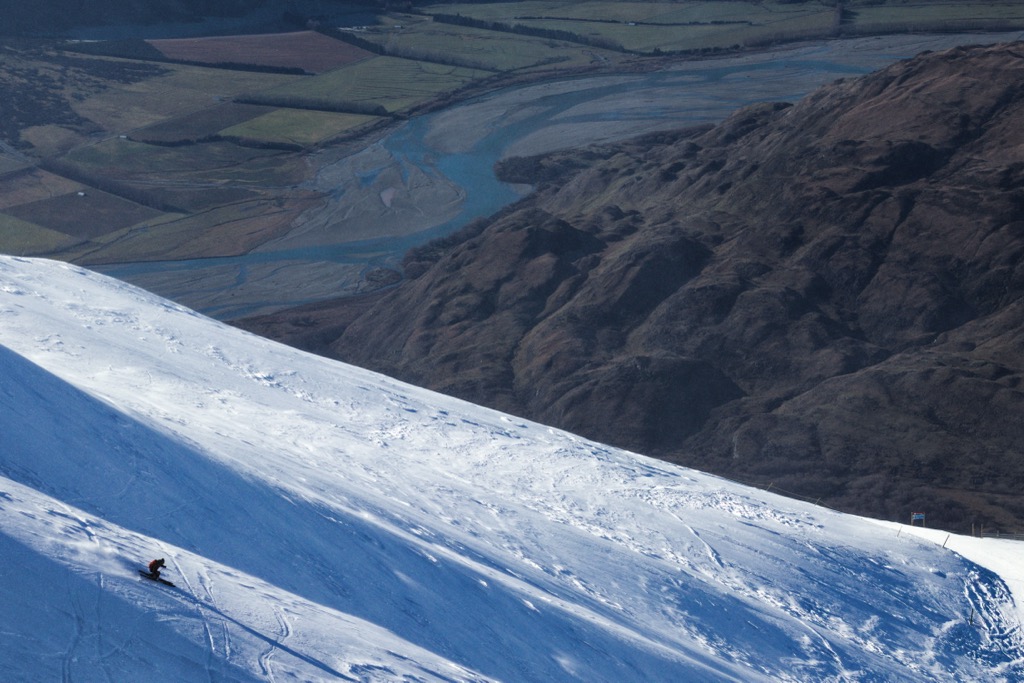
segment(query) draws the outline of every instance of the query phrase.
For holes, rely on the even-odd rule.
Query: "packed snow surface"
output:
[[[1011,591],[996,569],[1022,566],[1024,544],[922,537],[903,526],[851,517],[612,448],[282,346],[231,328],[125,284],[58,262],[0,257],[0,677],[4,681],[256,680],[465,681],[1011,681],[1024,679],[1024,643]],[[165,557],[173,589],[141,578],[136,570],[155,557]],[[972,561],[950,549],[970,541]],[[985,566],[986,546],[1000,560]]]

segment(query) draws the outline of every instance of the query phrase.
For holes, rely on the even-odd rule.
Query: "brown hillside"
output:
[[[793,105],[747,107],[713,129],[656,135],[622,144],[505,164],[509,177],[543,181],[534,195],[442,248],[423,249],[409,257],[409,279],[351,322],[330,349],[337,357],[414,382],[641,452],[802,495],[845,510],[900,520],[921,509],[933,525],[969,531],[972,525],[1024,532],[1024,300],[1024,44],[929,53],[863,78],[838,82]]]

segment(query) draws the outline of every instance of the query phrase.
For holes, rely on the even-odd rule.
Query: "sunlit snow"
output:
[[[139,290],[70,265],[0,256],[0,681],[268,680],[453,681],[1011,681],[1024,679],[1024,641],[1010,589],[1021,590],[1024,543],[964,538],[844,515],[599,444],[276,344],[221,324]],[[172,589],[141,578],[136,571],[154,557],[166,558]]]

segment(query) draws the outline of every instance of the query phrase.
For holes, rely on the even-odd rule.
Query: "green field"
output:
[[[73,104],[75,111],[108,131],[126,134],[138,129],[209,108],[221,102],[226,102],[243,93],[257,91],[308,78],[303,76],[260,73],[178,65],[164,65],[167,73],[132,84],[110,83],[93,95]]]
[[[225,142],[213,142],[194,145],[174,146],[151,145],[124,139],[110,139],[99,143],[77,149],[67,155],[66,160],[87,174],[136,181],[164,180],[200,184],[231,182],[288,185],[300,182],[306,172],[303,162],[293,154],[285,154],[278,150],[248,148]]]
[[[835,0],[809,0],[805,2],[778,0],[751,1],[685,0],[678,2],[611,2],[604,0],[576,2],[570,1],[448,4],[429,5],[423,10],[434,15],[456,15],[499,25],[505,30],[552,31],[570,33],[582,44],[608,44],[629,52],[649,54],[723,49],[846,34],[863,34],[907,30],[966,30],[974,28],[1010,30],[1024,27],[1024,3],[1016,0],[996,0],[976,2],[954,2],[950,0],[920,0],[913,2],[898,0],[844,0],[844,13],[837,14]]]
[[[31,165],[23,159],[3,154],[0,154],[0,176],[21,170]]]
[[[337,113],[311,110],[278,109],[218,131],[220,136],[270,143],[283,143],[306,147],[320,143],[379,121],[380,117],[358,114]]]
[[[19,255],[34,255],[52,252],[65,246],[73,241],[69,236],[61,232],[45,228],[4,213],[0,213],[0,253]]]
[[[848,23],[850,32],[872,33],[870,32],[912,30],[916,31],[939,30],[1005,29],[1024,28],[1024,3],[1017,0],[999,0],[971,3],[945,1],[927,2],[906,2],[879,4],[861,0],[853,0],[850,4],[852,18]]]
[[[379,117],[363,115],[309,110],[298,110],[251,104],[229,102],[162,122],[134,132],[128,138],[134,142],[155,144],[166,147],[199,142],[210,142],[219,137],[241,140],[258,144],[285,144],[302,148],[311,147],[378,121]],[[197,147],[191,151],[203,150]]]
[[[160,144],[172,144],[194,142],[212,137],[227,127],[245,122],[269,112],[273,108],[230,102],[224,102],[205,109],[167,120],[132,132],[128,137],[136,141]]]
[[[151,221],[106,234],[75,250],[68,251],[64,256],[76,262],[86,264],[157,260],[170,260],[239,255],[249,252],[267,240],[284,233],[301,211],[313,205],[320,198],[308,193],[282,193],[278,196],[233,202],[188,215],[165,214]]]
[[[457,90],[474,80],[492,75],[486,71],[385,56],[381,56],[314,77],[304,78],[289,84],[263,91],[250,97],[250,101],[274,103],[283,106],[306,107],[318,109],[331,107],[343,111],[347,108],[381,108],[388,113],[403,112],[438,96]]]
[[[35,168],[31,168],[8,176],[0,182],[0,212],[11,207],[53,197],[71,193],[86,189],[83,185],[69,179]]]
[[[128,226],[157,217],[161,212],[101,191],[91,189],[11,207],[5,210],[6,214],[29,223],[60,232],[78,239],[91,239]]]
[[[824,0],[801,3],[738,1],[694,1],[687,2],[534,2],[428,6],[427,11],[438,14],[459,14],[481,20],[536,30],[562,31],[577,35],[581,41],[599,44],[605,41],[627,51],[644,53],[683,51],[740,46],[764,36],[790,32],[799,33],[827,33],[833,25],[835,14],[834,2]]]
[[[457,64],[497,72],[514,71],[555,64],[562,68],[568,68],[591,64],[595,58],[594,51],[582,49],[578,44],[432,21],[420,15],[398,15],[359,35],[379,45],[390,55],[435,62]],[[606,59],[616,58],[613,52],[601,55]]]

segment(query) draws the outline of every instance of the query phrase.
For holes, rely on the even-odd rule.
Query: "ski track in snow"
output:
[[[66,264],[0,256],[0,427],[8,438],[0,457],[0,546],[23,565],[66,577],[66,591],[48,591],[31,575],[0,574],[12,611],[1,623],[0,661],[12,662],[13,679],[120,680],[158,674],[170,680],[403,680],[1014,681],[1024,677],[1020,614],[1000,576],[928,540],[870,520],[846,516],[612,448],[284,347],[204,318],[150,294]],[[166,557],[173,589],[138,578],[135,570],[153,557]],[[64,626],[49,630],[31,611],[30,597]]]

